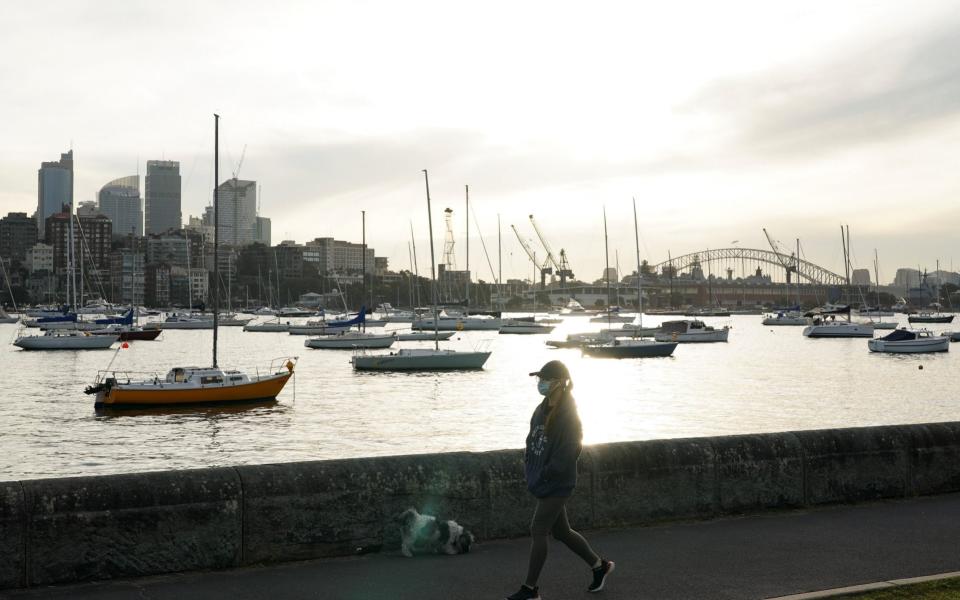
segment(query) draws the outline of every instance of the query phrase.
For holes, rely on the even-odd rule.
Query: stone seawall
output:
[[[390,518],[408,506],[457,520],[475,532],[479,540],[526,535],[533,503],[524,486],[521,450],[476,453],[452,453],[262,465],[123,475],[0,482],[0,589],[239,566],[351,554],[363,546],[397,547],[400,538]],[[568,507],[572,523],[581,528],[628,526],[673,519],[708,518],[729,514],[960,491],[960,422],[891,426],[603,444],[586,447],[580,462],[578,488]]]

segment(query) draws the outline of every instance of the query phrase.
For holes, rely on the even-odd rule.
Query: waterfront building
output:
[[[144,276],[144,257],[143,253],[133,250],[122,249],[113,253],[111,257],[111,274],[110,278],[111,286],[110,300],[115,303],[131,306],[140,306],[144,304],[144,289],[145,285]]]
[[[314,264],[320,274],[331,273],[361,273],[365,262],[367,273],[373,273],[375,266],[375,250],[367,246],[365,261],[363,245],[329,238],[317,238],[305,244],[303,251],[303,260],[308,263]]]
[[[242,246],[254,243],[257,231],[256,190],[256,182],[233,178],[219,185],[216,194],[218,209],[218,226],[219,244],[226,246]],[[213,206],[208,206],[204,214],[203,225],[213,227],[214,223]]]
[[[143,237],[143,213],[139,187],[139,176],[134,175],[117,179],[107,183],[98,193],[98,204],[100,212],[113,222],[113,236],[122,237],[131,234],[136,237]]]
[[[0,258],[12,264],[21,264],[25,262],[28,250],[37,243],[38,235],[35,220],[29,217],[24,213],[9,213],[6,217],[0,218]]]
[[[99,209],[95,201],[82,201],[77,205],[76,212],[77,216],[91,216],[95,215],[99,213]]]
[[[171,305],[171,290],[170,286],[171,278],[171,266],[161,263],[159,264],[147,264],[144,269],[144,305],[152,307],[167,307]]]
[[[304,254],[304,246],[290,240],[284,240],[277,246],[273,248],[276,259],[276,265],[282,278],[288,279],[296,279],[302,277],[303,272]]]
[[[190,216],[187,225],[184,227],[187,231],[194,232],[202,236],[206,244],[214,244],[214,229],[212,225],[212,213],[211,216],[211,225],[205,225],[206,216],[200,217]]]
[[[44,236],[46,232],[46,220],[52,215],[61,211],[64,206],[71,206],[73,201],[73,157],[72,150],[62,154],[59,161],[42,162],[41,167],[38,171],[38,204],[36,214],[36,225],[39,236]]]
[[[182,227],[181,204],[181,184],[180,165],[179,161],[148,160],[145,178],[145,230],[147,234],[160,234],[170,230],[178,230]]]
[[[375,257],[374,262],[374,271],[376,276],[381,277],[387,274],[389,270],[389,265],[387,257]]]
[[[177,266],[185,268],[202,268],[205,262],[204,257],[206,246],[202,233],[190,230],[178,230],[148,236],[146,240],[146,261],[149,265],[162,263],[172,266]]]
[[[25,266],[31,274],[44,272],[49,273],[53,273],[54,269],[54,249],[52,245],[41,243],[36,243],[27,250],[25,256]]]
[[[112,233],[112,221],[104,215],[99,214],[92,216],[77,216],[74,231],[74,247],[79,265],[80,260],[84,261],[84,268],[88,270],[92,266],[104,273],[109,273]],[[45,239],[53,248],[53,265],[55,271],[60,272],[67,268],[69,243],[69,213],[59,212],[46,218]]]
[[[266,246],[271,246],[271,220],[265,217],[257,216],[256,219],[256,223],[255,242],[263,244]]]
[[[911,287],[919,286],[921,277],[920,271],[918,269],[906,268],[898,268],[894,279],[893,286],[905,290]]]

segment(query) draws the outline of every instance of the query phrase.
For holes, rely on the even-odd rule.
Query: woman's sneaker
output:
[[[614,571],[615,567],[615,562],[602,559],[601,561],[601,565],[593,570],[593,580],[587,590],[589,592],[598,592],[603,589],[608,575]]]
[[[506,600],[541,600],[538,587],[530,588],[525,585],[522,585],[518,592],[506,597]]]

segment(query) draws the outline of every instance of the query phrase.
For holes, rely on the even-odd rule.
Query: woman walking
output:
[[[554,360],[547,363],[538,371],[529,375],[538,377],[538,391],[544,398],[532,415],[525,450],[525,473],[528,490],[538,499],[531,525],[532,544],[527,575],[519,591],[509,596],[505,600],[540,600],[538,580],[548,552],[547,534],[551,533],[585,561],[592,570],[592,580],[586,591],[599,593],[603,588],[607,577],[615,568],[614,562],[601,558],[581,535],[570,528],[565,506],[576,485],[577,463],[582,447],[582,427],[572,393],[573,383],[568,370],[561,361]]]

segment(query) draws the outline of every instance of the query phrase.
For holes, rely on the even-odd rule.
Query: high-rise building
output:
[[[179,170],[180,165],[178,161],[148,160],[147,165],[147,172],[145,178],[145,229],[147,234],[159,234],[167,231],[180,229],[182,225],[181,218],[181,178]]]
[[[115,237],[124,237],[131,234],[135,237],[143,237],[143,213],[139,187],[139,176],[133,175],[114,180],[105,185],[98,193],[99,212],[109,218],[113,224],[112,232]]]
[[[74,226],[74,251],[77,258],[75,263],[78,270],[81,259],[88,274],[92,266],[99,271],[99,276],[103,277],[109,273],[112,232],[112,221],[103,215],[77,217]],[[53,269],[60,272],[68,266],[69,234],[69,213],[61,212],[50,216],[46,221],[45,236],[46,242],[53,247]]]
[[[256,219],[256,229],[254,241],[269,246],[271,245],[271,220],[265,217],[257,216]]]
[[[277,267],[282,278],[298,278],[302,277],[304,257],[304,247],[291,240],[285,240],[277,246],[273,248]]]
[[[13,263],[24,263],[29,249],[37,243],[38,234],[35,221],[24,213],[10,213],[0,220],[0,258]]]
[[[223,245],[236,246],[243,246],[256,242],[257,226],[256,185],[255,181],[240,180],[233,178],[221,184],[217,190],[218,216],[217,214],[219,243]],[[203,224],[207,226],[214,226],[214,215],[213,206],[206,208]]]
[[[919,286],[921,279],[920,271],[918,269],[906,268],[898,268],[894,279],[893,286],[904,289],[905,290],[911,287]]]
[[[171,267],[164,264],[149,264],[145,266],[144,298],[145,306],[156,307],[168,307],[171,303],[171,292],[170,288],[171,274]]]
[[[363,245],[329,238],[317,238],[306,243],[303,249],[303,262],[315,264],[319,273],[337,272],[342,273],[361,273],[365,264],[367,273],[373,273],[375,268],[375,250],[367,246],[365,262]]]
[[[854,285],[858,285],[867,286],[871,285],[871,278],[869,269],[853,269],[851,277],[851,283]]]
[[[36,225],[39,237],[45,235],[46,219],[52,215],[62,211],[64,206],[71,206],[73,198],[73,160],[72,149],[61,155],[60,161],[42,162],[41,167],[38,171],[38,205],[36,215]]]

